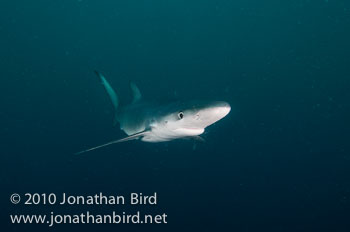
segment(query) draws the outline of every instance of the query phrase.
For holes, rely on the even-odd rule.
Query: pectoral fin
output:
[[[194,136],[190,137],[192,138],[196,141],[204,143],[205,141],[206,140],[202,137],[198,135],[199,136]]]
[[[132,140],[139,139],[144,136],[148,133],[150,132],[148,131],[142,131],[144,132],[137,133],[121,139],[112,141],[105,144],[104,144],[91,148],[75,153],[77,155],[87,152],[97,149],[114,144],[123,142]]]

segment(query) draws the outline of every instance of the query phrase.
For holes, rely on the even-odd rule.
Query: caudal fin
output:
[[[114,116],[113,125],[115,126],[118,121],[117,118],[117,111],[119,103],[119,100],[117,95],[111,86],[107,81],[103,75],[97,71],[95,71],[96,75],[100,78],[101,82],[103,85],[105,89],[108,94],[114,108]]]

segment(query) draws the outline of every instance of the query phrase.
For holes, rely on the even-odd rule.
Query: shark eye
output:
[[[182,111],[181,110],[178,114],[178,118],[181,119],[185,116],[184,115]]]

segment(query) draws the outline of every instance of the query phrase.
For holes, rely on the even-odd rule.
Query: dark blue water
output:
[[[157,225],[114,224],[98,225],[56,225],[50,230],[59,231],[249,231],[350,231],[350,147],[349,143],[350,113],[349,99],[350,1],[332,0],[261,1],[255,0],[188,1],[174,0],[134,1],[95,1],[89,0],[67,1],[5,1],[0,2],[0,56],[1,78],[0,92],[1,182],[1,231],[48,231],[47,225],[10,224],[9,214],[42,214],[52,211],[64,214],[71,214],[89,210],[97,214],[107,213],[112,210],[131,212],[138,210],[148,213],[168,213],[168,223]],[[116,127],[112,127],[112,106],[94,73],[94,69],[102,71],[115,88],[124,104],[131,100],[129,81],[136,82],[147,99],[169,98],[226,100],[234,108],[229,115],[207,130],[204,136],[206,142],[194,145],[194,141],[182,140],[164,143],[152,144],[135,141],[119,144],[80,156],[73,156],[74,152],[126,136]],[[102,192],[106,195],[120,195],[138,192],[149,194],[158,192],[157,206],[60,206],[11,204],[9,198],[12,193],[24,194],[28,192],[85,195]]]

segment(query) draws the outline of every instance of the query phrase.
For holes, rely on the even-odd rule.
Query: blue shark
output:
[[[133,83],[129,84],[133,94],[133,99],[130,104],[122,107],[119,106],[119,100],[118,96],[112,87],[101,73],[95,71],[107,93],[114,109],[114,125],[119,123],[120,129],[126,133],[127,137],[112,141],[108,143],[81,151],[76,154],[80,154],[113,144],[133,140],[140,140],[144,142],[151,142],[153,143],[169,141],[184,138],[196,138],[205,132],[206,128],[228,115],[231,109],[230,104],[223,101],[178,101],[165,104],[159,104],[144,100],[138,87]]]

